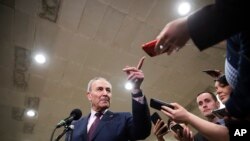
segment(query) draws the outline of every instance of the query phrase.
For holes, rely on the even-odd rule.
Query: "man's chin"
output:
[[[224,99],[220,101],[223,103],[221,104],[224,104],[225,106],[225,104],[228,99]]]
[[[101,103],[100,106],[101,107],[106,109],[110,107],[110,105],[107,101],[107,103]]]

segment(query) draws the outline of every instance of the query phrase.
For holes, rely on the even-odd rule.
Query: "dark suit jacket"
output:
[[[237,117],[244,117],[250,114],[250,92],[249,94],[250,79],[250,32],[249,28],[250,24],[248,8],[248,0],[216,0],[215,4],[209,5],[201,9],[188,17],[188,27],[191,38],[197,47],[201,50],[203,50],[223,40],[227,39],[229,40],[235,36],[239,36],[236,42],[238,42],[236,46],[227,47],[227,59],[231,65],[235,66],[237,71],[237,82],[235,85],[233,92],[230,96],[230,98],[225,104],[227,109],[232,116]],[[232,59],[231,57],[234,53],[238,56],[236,59]],[[235,51],[229,51],[230,48]],[[227,78],[229,77],[227,74]]]
[[[145,97],[144,100],[145,104],[141,104],[133,99],[132,106],[133,115],[127,112],[118,112],[116,113],[109,111],[106,112],[101,119],[101,120],[93,136],[92,141],[126,141],[130,140],[131,141],[144,139],[150,135],[151,130],[151,126],[150,115],[146,99]],[[87,141],[87,128],[88,120],[90,116],[90,113],[89,116],[81,118],[80,120],[74,123],[74,129],[72,139],[72,141]],[[68,137],[69,136],[66,136],[66,141]]]

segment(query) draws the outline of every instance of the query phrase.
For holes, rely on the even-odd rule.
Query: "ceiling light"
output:
[[[27,116],[30,117],[34,117],[36,114],[37,113],[33,110],[28,110],[26,113]]]
[[[125,88],[128,90],[130,90],[134,87],[133,86],[132,82],[128,82],[125,84]]]
[[[46,59],[44,55],[42,54],[39,54],[35,55],[35,58],[36,62],[40,64],[44,64],[46,61]]]
[[[184,15],[188,14],[190,12],[191,8],[191,7],[190,3],[186,2],[183,2],[179,4],[178,9],[178,13],[183,16]]]

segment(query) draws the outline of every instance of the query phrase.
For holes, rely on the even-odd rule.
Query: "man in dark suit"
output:
[[[128,74],[128,79],[134,83],[134,86],[132,90],[132,114],[128,112],[112,112],[108,109],[110,106],[110,102],[112,95],[112,87],[110,83],[106,79],[101,77],[97,77],[91,80],[88,85],[87,92],[87,97],[91,104],[91,113],[86,117],[81,118],[80,120],[73,123],[74,129],[72,137],[72,141],[125,141],[142,140],[149,136],[151,131],[151,126],[150,115],[148,105],[145,97],[142,93],[140,86],[144,78],[143,72],[137,68],[133,67],[127,67],[122,70]],[[92,132],[93,125],[96,124],[96,119],[98,118],[99,122],[96,126],[95,130],[96,131]],[[96,113],[100,113],[100,121],[96,114]],[[68,140],[68,135],[65,139]]]

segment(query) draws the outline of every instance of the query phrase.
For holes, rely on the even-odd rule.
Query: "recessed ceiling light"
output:
[[[37,113],[33,110],[28,110],[26,113],[27,116],[30,117],[34,117],[36,114]]]
[[[44,64],[46,61],[46,57],[42,54],[39,54],[35,55],[35,61],[40,64]]]
[[[184,15],[188,14],[190,12],[191,8],[191,7],[190,3],[186,2],[183,2],[179,4],[178,9],[178,13],[183,16]]]
[[[133,87],[133,83],[129,81],[130,82],[126,82],[125,87],[127,90],[131,90]]]

